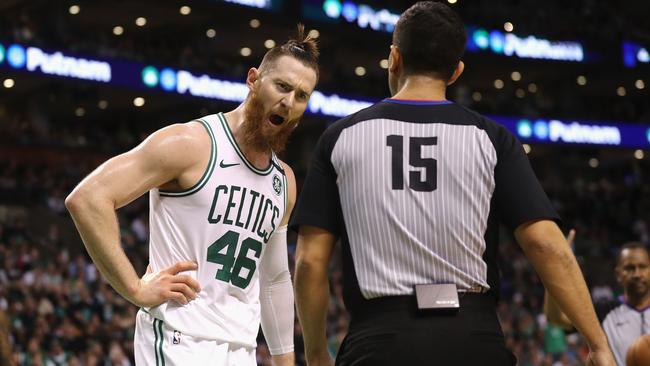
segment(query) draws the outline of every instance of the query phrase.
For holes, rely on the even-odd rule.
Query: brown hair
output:
[[[318,60],[319,54],[318,46],[316,40],[309,35],[305,35],[305,28],[303,24],[299,23],[297,26],[297,34],[295,39],[290,39],[285,43],[279,46],[274,47],[265,54],[259,67],[260,71],[262,71],[269,67],[275,61],[282,56],[289,56],[301,61],[304,65],[313,69],[316,73],[317,79],[319,74]]]

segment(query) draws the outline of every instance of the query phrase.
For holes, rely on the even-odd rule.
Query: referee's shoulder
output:
[[[347,116],[341,118],[335,121],[327,127],[323,133],[320,138],[321,141],[326,141],[330,143],[334,143],[336,141],[343,130],[356,124],[357,123],[371,118],[370,116],[376,112],[374,112],[377,108],[377,103],[369,106]]]

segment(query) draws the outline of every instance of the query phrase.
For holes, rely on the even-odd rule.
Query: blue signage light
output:
[[[517,135],[523,138],[529,138],[532,134],[532,130],[530,122],[526,119],[522,119],[517,123],[516,130]]]
[[[533,126],[534,136],[540,140],[546,140],[549,136],[549,127],[546,121],[542,120],[537,120]]]
[[[650,54],[648,49],[634,42],[624,41],[622,45],[623,57],[623,64],[629,68],[636,67],[638,63],[650,63]]]
[[[502,54],[504,50],[505,40],[503,33],[498,31],[494,31],[490,32],[489,40],[489,44],[492,51],[493,52],[498,54]]]
[[[355,3],[349,2],[344,2],[342,6],[342,14],[345,19],[349,22],[352,22],[357,19],[357,18],[359,14],[359,10]]]
[[[26,62],[26,56],[25,49],[21,46],[16,44],[12,44],[7,50],[7,58],[8,64],[17,69],[24,67]]]
[[[5,49],[3,45],[1,43],[0,45],[0,64],[2,64],[4,60],[5,56]]]
[[[323,4],[323,11],[324,9],[326,15],[331,18],[338,18],[341,14],[342,6],[341,8],[341,3],[337,0],[326,0]]]
[[[173,70],[169,68],[164,68],[160,73],[160,83],[163,89],[167,91],[172,91],[176,89],[177,81],[176,72]]]
[[[158,85],[159,81],[159,75],[158,71],[155,67],[151,66],[146,66],[142,71],[142,79],[144,84],[149,87],[155,87]]]

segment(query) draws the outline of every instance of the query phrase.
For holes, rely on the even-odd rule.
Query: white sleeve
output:
[[[294,296],[288,264],[287,241],[286,237],[287,225],[277,228],[267,243],[260,265],[260,287],[261,321],[262,329],[270,351],[271,355],[285,354],[294,351],[293,333],[294,327]]]

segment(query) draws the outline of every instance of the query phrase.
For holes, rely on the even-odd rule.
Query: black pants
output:
[[[341,346],[336,361],[337,366],[425,365],[478,366],[516,366],[516,357],[505,347],[504,338],[496,313],[494,300],[492,296],[484,294],[461,294],[459,311],[451,313],[418,310],[414,296],[402,297],[388,297],[367,301],[363,308],[351,312],[351,321],[349,331]]]

